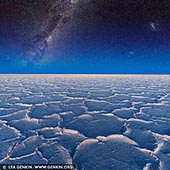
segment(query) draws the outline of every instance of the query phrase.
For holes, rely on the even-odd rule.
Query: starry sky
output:
[[[48,73],[71,74],[170,74],[170,0],[78,0],[0,0],[0,73],[40,73],[44,74]]]

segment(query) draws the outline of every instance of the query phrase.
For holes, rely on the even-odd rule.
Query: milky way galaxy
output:
[[[76,4],[80,1],[76,0],[55,0],[57,1],[53,1],[48,11],[47,15],[42,23],[42,24],[40,27],[40,29],[37,34],[32,37],[24,46],[26,46],[26,51],[28,59],[29,60],[40,60],[45,54],[48,49],[53,43],[55,41],[56,41],[59,34],[64,25],[71,20]]]

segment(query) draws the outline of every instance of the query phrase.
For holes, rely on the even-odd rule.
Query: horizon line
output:
[[[151,73],[149,74],[145,73],[135,74],[137,73],[130,74],[126,73],[122,74],[113,74],[115,73],[110,74],[102,73],[104,74],[98,73],[89,73],[91,74],[85,73],[80,73],[82,74],[78,73],[69,74],[63,73],[64,74],[59,73],[61,74],[57,73],[0,73],[0,76],[16,76],[14,75],[19,76],[29,75],[34,76],[48,76],[46,75],[53,76],[154,76],[158,75],[156,76],[161,75],[170,76],[170,72],[169,74],[159,73]]]

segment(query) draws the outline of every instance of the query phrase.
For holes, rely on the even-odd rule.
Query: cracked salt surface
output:
[[[162,75],[135,75],[53,75],[49,76],[45,75],[0,75],[0,164],[54,164],[58,163],[75,164],[78,170],[143,170],[169,170],[170,164],[170,80],[170,76]]]

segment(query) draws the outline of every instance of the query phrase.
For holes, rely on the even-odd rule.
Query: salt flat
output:
[[[169,170],[170,164],[170,76],[166,75],[0,75],[0,164],[28,164],[32,163],[37,164],[75,164],[78,170]]]

